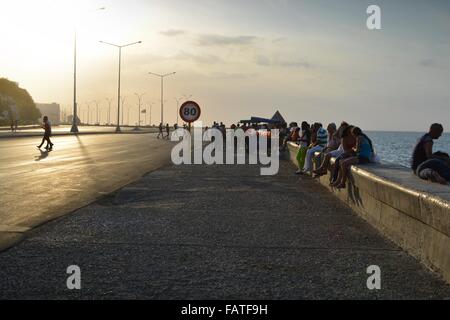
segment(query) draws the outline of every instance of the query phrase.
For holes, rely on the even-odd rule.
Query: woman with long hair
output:
[[[298,164],[299,170],[295,173],[299,174],[302,173],[303,168],[305,163],[306,154],[309,146],[311,143],[312,135],[310,130],[310,126],[305,120],[301,125],[302,131],[301,136],[299,139],[299,143],[300,141],[299,147],[300,147],[296,157]]]
[[[371,162],[374,154],[374,150],[373,145],[371,140],[368,136],[364,134],[360,128],[354,127],[351,131],[352,136],[356,139],[355,156],[350,157],[339,162],[339,170],[338,177],[335,183],[333,183],[333,186],[339,189],[346,188],[346,182],[348,177],[348,173],[351,166],[355,164],[366,164]]]

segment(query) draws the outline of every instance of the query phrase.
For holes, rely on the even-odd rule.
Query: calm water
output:
[[[408,167],[410,166],[411,155],[414,147],[417,141],[425,132],[421,133],[411,132],[392,132],[368,131],[366,134],[371,138],[374,144],[376,151],[381,158],[382,162],[390,162],[402,165]],[[433,151],[442,151],[450,153],[450,133],[445,133],[441,138],[435,141]]]

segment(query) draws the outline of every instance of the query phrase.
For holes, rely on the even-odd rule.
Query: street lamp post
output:
[[[117,122],[116,133],[120,133],[121,132],[120,125],[120,97],[121,75],[121,54],[122,48],[133,45],[142,43],[142,41],[131,43],[124,45],[118,45],[102,41],[99,42],[112,46],[113,46],[119,49],[119,70],[118,75],[119,73],[118,80],[118,107]]]
[[[145,93],[140,94],[140,95],[137,93],[134,94],[138,97],[139,103],[139,108],[138,113],[139,111],[138,120],[138,129],[140,128],[141,122],[141,105],[142,99],[145,94]]]
[[[166,74],[158,74],[150,72],[149,73],[149,74],[155,76],[160,77],[161,81],[161,123],[164,124],[164,119],[163,115],[164,111],[164,96],[163,98],[164,90],[164,78],[168,76],[174,75],[177,73],[175,72],[174,72]]]
[[[130,122],[129,117],[131,107],[129,105],[127,108],[127,126],[130,126]]]
[[[149,125],[151,128],[152,124],[152,111],[153,103],[150,103],[149,106],[149,111],[150,109],[149,116]]]
[[[124,119],[124,110],[126,97],[122,97],[121,100],[121,107],[122,105],[121,114],[121,123],[123,126],[125,122]]]
[[[72,122],[71,133],[77,133],[79,132],[78,128],[77,119],[77,106],[76,89],[76,85],[77,73],[76,75],[77,67],[77,35],[76,30],[75,28],[74,35],[74,87],[73,108],[73,120]]]
[[[111,107],[112,99],[110,98],[106,98],[106,99],[108,102],[108,125],[112,124],[111,123],[110,114],[111,116]]]
[[[90,123],[90,107],[89,103],[86,103],[88,112],[87,115],[87,125],[91,124]]]
[[[96,121],[95,125],[99,125],[99,109],[98,102],[99,101],[95,100],[91,102],[95,103],[96,107]]]
[[[74,32],[74,74],[73,95],[73,118],[72,122],[71,133],[79,133],[77,121],[78,117],[77,102],[77,32],[76,27],[75,25]],[[98,10],[104,10],[107,8],[103,7],[102,7],[97,9]]]

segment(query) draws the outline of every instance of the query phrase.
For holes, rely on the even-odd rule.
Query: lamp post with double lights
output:
[[[90,107],[89,103],[86,103],[87,107],[87,124],[89,127],[90,123]]]
[[[106,124],[110,125],[111,123],[111,117],[110,119],[111,113],[111,107],[112,99],[110,98],[106,98],[106,99],[108,102],[108,123]]]
[[[99,104],[97,100],[95,100],[91,102],[94,103],[96,106],[96,123],[93,125],[99,125]]]
[[[119,67],[118,86],[118,107],[117,122],[116,133],[120,133],[121,132],[120,125],[120,101],[121,95],[120,97],[121,77],[121,54],[122,48],[142,43],[142,41],[135,42],[123,45],[119,45],[106,42],[102,41],[99,42],[105,44],[112,46],[113,46],[119,49]]]
[[[150,102],[148,106],[149,110],[149,127],[153,126],[152,125],[152,110],[154,103],[152,102],[151,104]]]
[[[132,106],[128,106],[127,109],[127,126],[130,126],[130,111],[132,108]]]
[[[126,97],[122,97],[121,100],[122,111],[121,112],[121,125],[124,125],[124,110]]]
[[[138,124],[137,128],[140,129],[141,121],[141,107],[142,99],[145,94],[145,93],[140,94],[136,93],[135,94],[138,98],[139,103],[138,108],[139,108],[138,113],[139,111],[138,120]]]
[[[161,81],[161,123],[164,124],[164,115],[163,117],[164,111],[164,78],[168,76],[174,75],[177,73],[175,72],[174,72],[166,74],[158,74],[150,72],[149,73],[149,74],[155,76],[160,77]]]

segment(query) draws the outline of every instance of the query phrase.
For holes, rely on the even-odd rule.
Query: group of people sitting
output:
[[[360,128],[350,125],[343,121],[338,129],[334,123],[330,123],[325,130],[320,122],[311,125],[304,121],[299,128],[296,122],[291,124],[284,137],[282,148],[286,146],[287,140],[299,144],[299,149],[296,157],[299,169],[295,173],[300,175],[309,174],[315,177],[324,175],[331,171],[330,185],[339,189],[346,188],[346,184],[350,167],[356,164],[365,164],[379,162],[378,156],[376,155],[372,141]],[[414,149],[412,157],[412,169],[415,174],[422,179],[437,183],[446,184],[450,181],[450,158],[448,154],[440,151],[433,153],[433,140],[439,139],[443,133],[443,126],[439,124],[433,124],[428,132],[420,138]],[[314,161],[320,165],[314,171],[313,166]],[[334,163],[331,162],[334,157]]]
[[[371,140],[360,128],[350,125],[346,122],[342,122],[338,129],[335,123],[330,123],[326,130],[321,123],[315,123],[310,126],[305,120],[299,128],[295,123],[291,123],[289,134],[285,137],[285,142],[290,141],[295,142],[299,144],[299,150],[296,157],[299,169],[296,173],[300,175],[309,174],[315,177],[325,175],[330,169],[332,172],[330,185],[340,189],[345,188],[350,167],[355,164],[364,164],[376,161],[375,151]],[[317,169],[313,170],[313,162],[316,161],[321,164]],[[334,166],[331,161],[331,158],[335,158]]]

